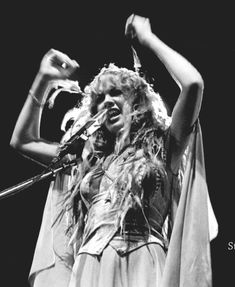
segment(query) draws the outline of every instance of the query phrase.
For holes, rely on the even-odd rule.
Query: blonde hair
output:
[[[123,110],[125,119],[125,124],[122,130],[122,135],[119,144],[119,150],[123,147],[125,140],[128,136],[131,130],[135,125],[136,132],[142,126],[145,120],[151,121],[151,125],[163,131],[167,130],[171,123],[171,117],[168,116],[166,107],[160,95],[154,91],[152,86],[145,79],[138,74],[140,73],[124,68],[120,68],[111,62],[107,67],[103,67],[90,84],[86,86],[83,93],[83,97],[79,105],[65,115],[61,128],[65,130],[66,123],[72,119],[74,123],[69,132],[72,133],[72,128],[76,126],[81,126],[92,116],[97,113],[97,102],[100,92],[99,88],[102,81],[103,76],[107,75],[112,86],[121,90],[126,100]],[[90,142],[95,142],[94,137]],[[98,132],[95,136],[101,136]]]
[[[74,207],[82,202],[79,192],[81,182],[85,174],[92,168],[98,168],[105,156],[112,152],[119,154],[121,150],[125,147],[127,142],[133,146],[135,150],[142,149],[144,155],[153,169],[156,175],[161,174],[162,179],[166,180],[165,164],[166,160],[165,141],[168,129],[171,123],[171,117],[168,116],[166,108],[162,99],[159,94],[154,91],[152,86],[137,72],[124,68],[119,68],[114,64],[110,64],[106,67],[103,67],[90,84],[85,87],[82,100],[77,107],[67,113],[62,124],[62,128],[65,128],[66,124],[69,120],[74,120],[73,124],[66,134],[63,140],[66,140],[66,135],[72,135],[74,126],[81,126],[91,117],[97,113],[97,104],[100,93],[100,85],[103,80],[103,76],[109,76],[104,79],[109,81],[113,87],[121,90],[126,101],[123,108],[123,113],[125,118],[123,127],[118,138],[118,139],[108,132],[104,125],[86,141],[83,156],[83,161],[77,166],[77,171],[72,180],[73,182],[71,192],[67,204]],[[130,174],[128,178],[131,181],[136,174],[128,172],[126,169],[132,170],[130,166],[123,169],[117,180],[119,183],[126,174]],[[79,210],[74,210],[75,217],[79,215],[78,223],[82,226],[82,222],[84,213],[80,207]],[[136,159],[133,158],[133,166]]]

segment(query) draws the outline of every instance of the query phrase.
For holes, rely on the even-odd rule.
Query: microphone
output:
[[[58,158],[62,158],[63,157],[71,151],[73,144],[79,140],[80,139],[81,139],[85,142],[93,133],[99,129],[106,119],[106,117],[108,109],[104,109],[98,113],[90,119],[72,135],[70,139],[69,139],[65,142],[61,144],[57,159]]]

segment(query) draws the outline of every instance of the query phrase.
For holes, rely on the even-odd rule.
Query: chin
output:
[[[118,134],[121,129],[122,129],[124,124],[121,122],[116,122],[118,123],[111,124],[107,124],[106,127],[109,132],[113,134]]]

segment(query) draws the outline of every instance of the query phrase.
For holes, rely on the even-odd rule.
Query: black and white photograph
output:
[[[234,22],[232,3],[205,1],[104,1],[84,2],[71,0],[62,2],[47,1],[4,2],[1,6],[1,118],[0,244],[0,286],[9,287],[219,287],[234,283],[235,248],[233,178],[233,156],[235,57]]]

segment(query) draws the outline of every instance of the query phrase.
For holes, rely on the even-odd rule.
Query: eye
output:
[[[110,94],[112,97],[116,97],[122,94],[122,91],[119,89],[114,88],[110,90]]]
[[[97,99],[96,100],[97,104],[99,104],[103,102],[105,98],[105,96],[102,92],[102,94],[97,94]]]

